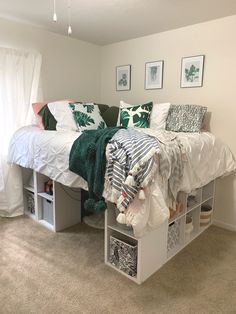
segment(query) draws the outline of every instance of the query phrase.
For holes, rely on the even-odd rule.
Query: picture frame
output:
[[[146,90],[157,89],[161,89],[163,86],[163,73],[164,61],[162,60],[158,61],[148,62],[145,63],[145,88]]]
[[[116,90],[119,91],[127,91],[131,89],[131,65],[124,65],[120,66],[117,66],[116,69]]]
[[[203,80],[204,62],[205,56],[203,55],[199,55],[195,56],[185,57],[182,58],[181,67],[181,78],[180,87],[183,88],[198,87],[202,87],[203,85]]]

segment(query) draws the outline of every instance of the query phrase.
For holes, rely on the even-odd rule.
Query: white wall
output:
[[[236,142],[235,138],[236,116],[236,46],[235,36],[236,22],[236,16],[229,17],[161,33],[102,47],[101,64],[101,99],[103,103],[118,104],[121,99],[133,103],[142,103],[151,100],[156,102],[189,103],[206,105],[212,113],[211,123],[211,131],[226,142],[236,157]],[[217,187],[216,214],[215,218],[236,230],[236,180],[234,174],[220,181]],[[202,88],[180,88],[181,57],[205,54],[204,84]],[[164,84],[162,90],[144,90],[144,66],[147,61],[164,60]],[[130,91],[117,92],[115,85],[115,66],[132,64],[131,87]]]
[[[41,82],[43,92],[44,100],[51,100],[68,98],[68,97],[86,101],[100,101],[100,47],[95,45],[46,31],[39,28],[0,19],[0,46],[19,48],[26,50],[35,50],[41,53],[43,58]]]

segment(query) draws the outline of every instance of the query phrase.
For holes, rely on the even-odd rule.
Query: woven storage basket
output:
[[[180,236],[180,221],[178,220],[169,225],[168,232],[168,238],[167,249],[168,251],[172,249],[178,244],[179,244]]]
[[[112,236],[110,236],[110,263],[122,271],[128,274],[129,276],[134,277],[137,275],[137,245],[132,245],[122,241]]]
[[[213,209],[212,211],[212,206],[208,205],[202,205],[201,209],[200,218],[200,226],[203,227],[208,225],[209,223],[210,225]]]

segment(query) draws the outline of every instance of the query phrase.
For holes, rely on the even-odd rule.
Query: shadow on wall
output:
[[[211,131],[210,124],[212,113],[207,111],[204,116],[203,125],[203,127],[202,127],[204,131],[212,132]]]
[[[236,197],[234,193],[236,189],[236,174],[234,173],[230,175],[222,178],[221,178],[216,181],[215,207],[214,219],[218,221],[220,221],[226,224],[226,228],[228,224],[228,226],[231,230],[235,230],[236,232],[236,210],[235,206],[236,202]]]

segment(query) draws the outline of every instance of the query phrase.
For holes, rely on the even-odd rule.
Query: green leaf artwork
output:
[[[92,104],[83,104],[83,107],[86,108],[87,112],[88,113],[92,113],[94,110],[94,105]]]
[[[79,126],[85,126],[83,127],[93,124],[95,124],[94,120],[88,115],[85,113],[79,111],[75,111],[73,112],[76,123],[77,122]]]
[[[185,68],[185,77],[187,82],[193,82],[199,78],[199,73],[200,69],[196,67],[196,66],[192,64],[189,69],[187,68]]]
[[[127,79],[127,74],[125,73],[124,72],[119,80],[118,84],[121,86],[127,86],[127,82],[128,84]]]

